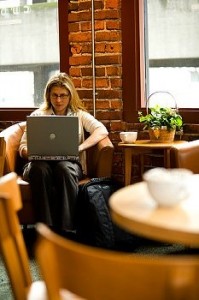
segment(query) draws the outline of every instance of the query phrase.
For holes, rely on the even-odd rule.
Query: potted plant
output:
[[[176,129],[181,130],[183,125],[183,121],[181,116],[178,112],[177,109],[166,107],[160,107],[159,105],[153,106],[155,107],[150,108],[150,113],[149,113],[144,116],[142,112],[138,112],[138,118],[141,123],[145,124],[144,129],[148,129],[149,131],[150,140],[152,141],[159,142],[173,142],[176,130]]]

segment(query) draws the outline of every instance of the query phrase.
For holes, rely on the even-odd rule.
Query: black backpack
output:
[[[111,217],[109,207],[109,198],[114,192],[120,188],[112,179],[108,178],[93,178],[87,183],[81,186],[80,185],[77,204],[76,225],[77,239],[79,242],[99,247],[111,249],[128,250],[135,246],[135,241],[136,237],[119,228],[116,224],[113,223]]]

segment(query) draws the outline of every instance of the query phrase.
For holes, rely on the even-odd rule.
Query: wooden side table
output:
[[[132,161],[132,155],[140,155],[141,161],[141,175],[143,174],[144,170],[144,154],[148,154],[153,152],[154,149],[161,149],[163,150],[164,160],[164,166],[167,168],[171,167],[170,166],[170,148],[174,145],[187,142],[188,141],[175,141],[171,143],[153,143],[149,140],[138,140],[134,143],[130,144],[119,143],[118,146],[123,148],[124,149],[124,153],[125,173],[125,186],[129,185],[131,182]]]

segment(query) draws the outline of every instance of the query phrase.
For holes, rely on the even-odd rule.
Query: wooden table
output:
[[[176,206],[168,208],[158,207],[155,201],[149,194],[146,183],[142,182],[127,186],[117,191],[111,196],[110,201],[111,214],[114,222],[131,233],[135,233],[142,236],[153,239],[165,242],[182,244],[195,247],[199,247],[199,175],[193,175],[193,179],[190,185],[192,192],[189,198],[183,201]]]
[[[143,174],[144,170],[144,164],[143,155],[146,154],[152,153],[155,149],[161,149],[163,150],[164,160],[164,167],[169,168],[170,166],[170,149],[172,146],[177,144],[187,142],[185,141],[175,141],[171,143],[153,143],[149,140],[138,140],[134,143],[130,144],[119,143],[118,146],[124,148],[124,153],[125,173],[125,186],[129,185],[131,182],[132,161],[132,155],[134,155],[139,154],[141,159],[141,175]]]

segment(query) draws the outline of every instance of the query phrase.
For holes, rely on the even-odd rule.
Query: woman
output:
[[[47,83],[44,93],[44,102],[39,109],[35,110],[31,115],[56,115],[77,116],[79,121],[79,161],[34,161],[30,162],[25,166],[24,173],[24,179],[29,181],[31,187],[36,216],[38,222],[43,222],[58,232],[69,231],[74,231],[74,217],[76,202],[78,191],[78,181],[82,178],[84,173],[86,174],[86,159],[84,150],[93,146],[109,134],[105,126],[86,111],[81,102],[71,78],[66,73],[59,73],[51,78]],[[20,142],[19,152],[22,158],[27,158],[27,137],[25,131]],[[87,139],[84,138],[84,130],[90,133]]]

